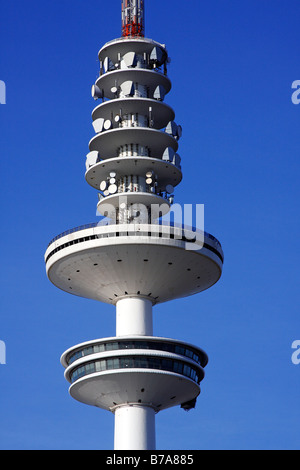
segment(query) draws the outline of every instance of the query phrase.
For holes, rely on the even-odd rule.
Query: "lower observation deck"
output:
[[[220,243],[212,236],[204,232],[194,231],[168,225],[144,224],[109,225],[102,226],[95,224],[87,227],[81,227],[57,237],[49,245],[45,255],[46,268],[48,277],[53,284],[63,290],[75,295],[112,304],[127,296],[140,296],[148,298],[154,304],[195,294],[204,290],[215,284],[221,276],[223,261],[223,253]]]
[[[200,383],[204,377],[204,368],[207,364],[208,359],[204,351],[196,347],[180,341],[163,338],[151,337],[126,337],[110,338],[87,342],[69,349],[62,356],[61,361],[65,369],[65,377],[71,383],[70,394],[79,401],[112,411],[119,406],[126,404],[133,404],[152,407],[157,411],[177,405],[195,406],[187,403],[195,401],[200,392]]]

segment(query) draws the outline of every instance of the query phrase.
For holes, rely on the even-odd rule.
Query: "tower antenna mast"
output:
[[[143,0],[122,0],[122,37],[144,37],[145,31],[144,9],[145,1]]]

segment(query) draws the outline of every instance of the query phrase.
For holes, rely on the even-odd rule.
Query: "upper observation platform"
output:
[[[146,297],[154,304],[195,294],[209,288],[217,282],[221,275],[223,263],[223,253],[220,243],[213,237],[205,232],[195,232],[178,227],[150,224],[123,224],[116,225],[79,227],[76,231],[64,234],[51,242],[45,254],[47,275],[52,283],[61,289],[75,295],[114,304],[120,299],[130,295]]]

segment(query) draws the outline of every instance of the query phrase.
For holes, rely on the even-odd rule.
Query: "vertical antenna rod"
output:
[[[145,30],[144,11],[144,0],[122,0],[122,37],[144,37]]]

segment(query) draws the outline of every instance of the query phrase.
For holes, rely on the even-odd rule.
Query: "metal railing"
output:
[[[86,224],[72,228],[61,233],[55,237],[49,242],[48,247],[54,242],[63,237],[70,234],[81,231],[86,229],[99,227],[103,226],[116,225],[116,223],[110,219],[104,217],[103,219],[97,222]],[[163,220],[159,220],[157,225],[164,226],[164,225],[191,231],[194,232],[200,232],[204,233],[204,236],[210,239],[218,245],[222,249],[220,242],[212,235],[205,231],[202,231],[193,227],[188,227],[183,224],[175,223],[171,221],[167,225]],[[145,225],[151,225],[150,223]],[[134,225],[134,222],[131,224]]]

